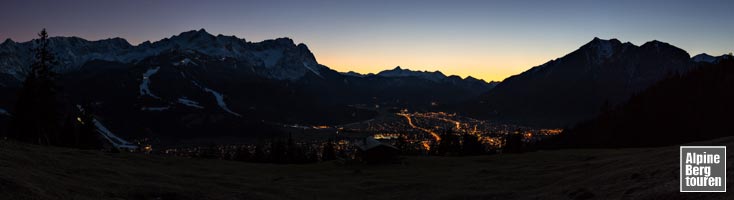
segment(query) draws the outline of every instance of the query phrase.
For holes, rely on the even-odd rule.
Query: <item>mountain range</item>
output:
[[[651,41],[639,46],[629,43],[623,43],[616,39],[606,40],[595,38],[575,51],[564,56],[505,79],[490,91],[484,94],[466,107],[466,111],[476,116],[514,123],[547,127],[569,127],[578,122],[594,117],[603,109],[626,102],[630,96],[643,90],[662,79],[675,74],[685,74],[699,63],[714,62],[722,57],[714,57],[703,54],[691,58],[687,52],[670,44],[658,41]]]
[[[633,95],[642,91],[662,79],[678,74],[684,74],[701,64],[719,62],[724,56],[715,57],[704,54],[691,57],[687,52],[667,43],[652,41],[639,46],[614,39],[606,40],[595,38],[575,51],[499,82],[487,82],[471,77],[448,76],[439,71],[416,71],[397,67],[374,74],[361,74],[354,72],[338,72],[318,63],[306,44],[296,44],[288,38],[251,42],[234,36],[212,35],[202,29],[183,33],[158,41],[132,45],[120,38],[92,41],[76,37],[52,37],[49,46],[61,63],[54,69],[61,74],[59,82],[66,99],[75,104],[92,105],[99,120],[112,130],[128,137],[185,138],[263,134],[270,132],[264,124],[273,123],[322,125],[348,123],[370,119],[382,108],[406,108],[419,111],[434,110],[451,110],[476,117],[509,123],[548,127],[567,127],[591,118],[608,108],[624,103]],[[7,39],[0,48],[0,122],[12,115],[16,94],[32,60],[34,41],[18,43]]]
[[[92,41],[76,37],[50,37],[50,47],[60,64],[53,69],[60,73],[59,83],[68,101],[78,104],[93,105],[97,118],[114,131],[130,137],[150,136],[180,138],[205,136],[254,134],[257,130],[252,128],[267,122],[320,125],[345,123],[365,120],[374,116],[376,107],[398,107],[419,110],[431,109],[438,104],[455,104],[472,99],[489,90],[496,84],[469,77],[447,76],[440,72],[423,72],[397,68],[373,74],[340,73],[318,63],[306,44],[296,44],[288,38],[251,42],[233,36],[211,35],[202,29],[183,33],[158,41],[132,45],[120,38]],[[0,108],[11,116],[15,97],[32,60],[34,41],[18,43],[7,40],[0,45]]]

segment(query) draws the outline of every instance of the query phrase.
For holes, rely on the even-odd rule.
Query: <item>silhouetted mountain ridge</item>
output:
[[[581,120],[593,117],[605,103],[616,104],[626,101],[629,96],[646,88],[670,73],[686,73],[693,65],[687,52],[664,42],[652,41],[639,46],[628,43],[621,43],[618,39],[604,40],[595,38],[577,50],[562,57],[532,68],[520,74],[509,77],[478,99],[468,112],[472,112],[477,116],[530,125],[552,127],[561,127],[571,125]]]
[[[583,122],[571,129],[564,131],[559,137],[548,143],[549,146],[560,147],[646,147],[678,144],[727,136],[731,136],[730,116],[734,109],[734,59],[730,58],[725,58],[714,64],[704,63],[686,75],[671,75],[648,89],[632,97],[628,102],[616,107],[609,107],[596,118]]]

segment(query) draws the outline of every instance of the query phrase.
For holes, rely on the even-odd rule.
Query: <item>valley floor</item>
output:
[[[406,157],[401,164],[377,165],[346,165],[335,162],[299,165],[257,164],[218,160],[191,159],[123,153],[107,153],[21,144],[0,140],[0,196],[4,199],[734,199],[732,193],[679,193],[678,176],[678,146],[636,149],[580,149],[545,151],[527,153],[469,157]],[[696,143],[696,145],[734,145],[734,137]],[[732,156],[727,157],[731,167]]]

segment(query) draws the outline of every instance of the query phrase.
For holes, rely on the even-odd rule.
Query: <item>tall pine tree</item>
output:
[[[57,64],[54,55],[50,52],[48,35],[45,28],[38,34],[39,38],[35,40],[35,59],[31,66],[19,95],[11,125],[11,131],[10,138],[24,142],[43,145],[54,145],[57,143],[60,131],[57,94],[57,87],[55,83],[56,73],[52,71],[52,67]]]

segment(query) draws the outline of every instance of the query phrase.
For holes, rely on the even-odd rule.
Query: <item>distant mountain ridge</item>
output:
[[[398,66],[391,70],[385,70],[380,72],[376,74],[377,76],[390,77],[421,77],[429,80],[438,81],[447,77],[440,71],[428,72],[430,71],[414,71],[407,69],[403,69],[399,66]]]
[[[375,76],[391,78],[401,78],[412,77],[419,78],[436,82],[451,82],[457,84],[461,84],[462,81],[468,84],[483,85],[487,84],[487,89],[490,89],[499,84],[499,82],[493,81],[487,82],[481,79],[477,79],[471,76],[467,76],[466,78],[461,78],[460,76],[454,75],[447,76],[440,71],[416,71],[408,69],[404,69],[398,66],[393,69],[380,71],[376,74],[371,73],[367,74],[362,74],[352,71],[341,73],[348,76],[359,77]]]
[[[702,63],[716,63],[724,59],[733,56],[729,54],[725,54],[720,56],[712,56],[708,54],[704,53],[700,54],[699,54],[691,58],[691,59],[693,62]]]

